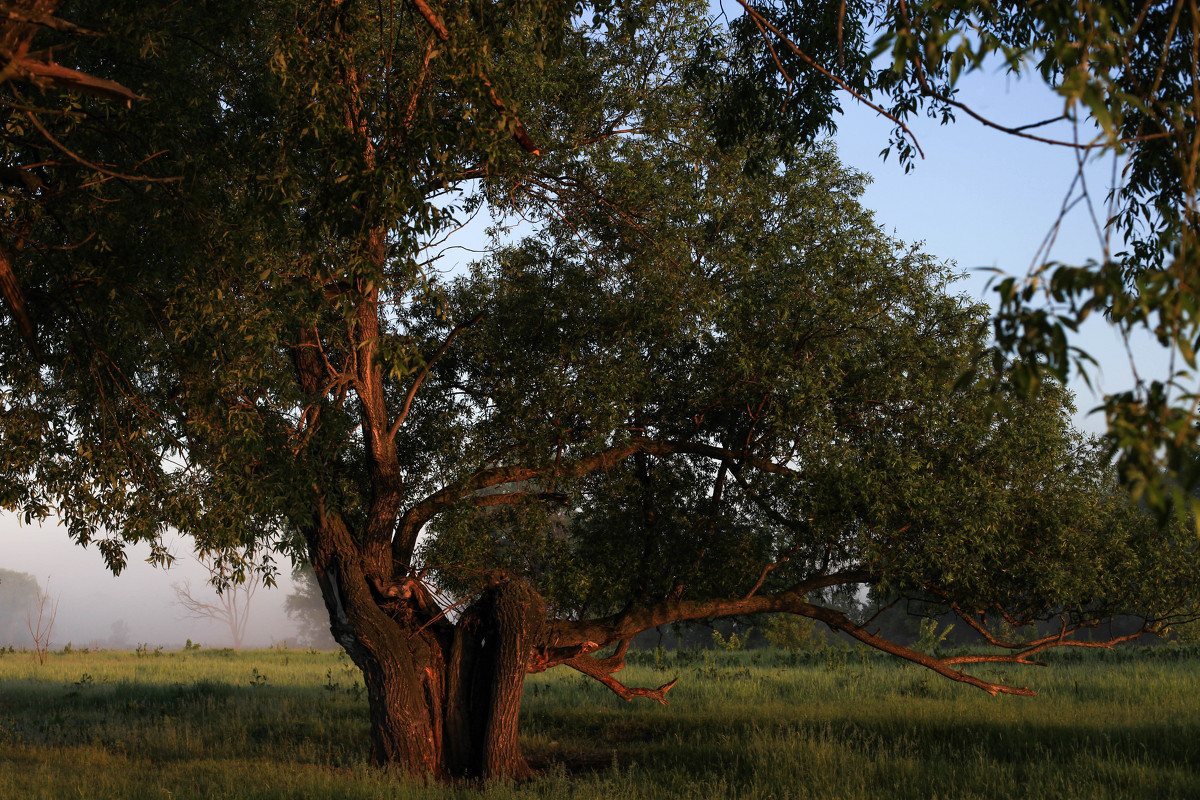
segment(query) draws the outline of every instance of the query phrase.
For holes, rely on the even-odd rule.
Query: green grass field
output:
[[[1155,653],[1057,660],[1051,667],[1007,673],[1041,691],[1039,698],[993,697],[906,665],[843,650],[807,660],[779,652],[643,654],[620,676],[629,683],[651,686],[681,675],[668,708],[649,702],[627,704],[577,673],[558,669],[528,680],[522,721],[524,746],[540,777],[523,785],[431,786],[374,770],[365,765],[367,711],[357,672],[342,655],[291,650],[146,653],[105,652],[53,654],[44,666],[23,652],[0,654],[0,798],[665,798],[1192,798],[1200,797],[1200,657],[1161,647]]]

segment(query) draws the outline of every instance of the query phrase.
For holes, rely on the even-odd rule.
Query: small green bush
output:
[[[759,629],[768,643],[777,648],[794,651],[818,651],[826,645],[825,638],[817,629],[816,621],[811,618],[788,614],[769,615]]]

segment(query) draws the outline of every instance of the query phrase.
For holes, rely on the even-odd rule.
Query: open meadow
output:
[[[791,798],[1200,798],[1200,654],[1174,646],[1109,654],[1060,654],[1050,667],[1008,676],[1039,690],[1038,698],[993,697],[913,667],[847,649],[806,656],[779,651],[636,653],[623,677],[633,684],[654,685],[679,674],[669,708],[646,701],[627,704],[594,682],[564,668],[530,677],[526,685],[521,739],[538,778],[522,785],[436,787],[370,769],[365,762],[369,719],[358,671],[341,654],[281,649],[240,652],[221,650],[56,653],[40,666],[30,652],[0,654],[0,798],[244,798]]]

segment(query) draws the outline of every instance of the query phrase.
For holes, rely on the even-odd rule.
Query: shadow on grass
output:
[[[0,744],[24,747],[67,747],[90,744],[120,755],[157,761],[261,757],[328,766],[361,765],[367,746],[367,708],[359,692],[259,685],[237,685],[220,681],[200,680],[192,683],[92,682],[25,682],[6,686],[0,704]]]
[[[673,714],[651,717],[567,709],[543,709],[525,717],[526,728],[538,732],[529,748],[532,763],[547,769],[561,763],[569,773],[602,771],[614,765],[704,783],[721,779],[737,785],[750,785],[766,772],[788,772],[792,765],[817,762],[835,767],[830,771],[876,770],[887,775],[898,764],[919,765],[920,771],[952,783],[967,773],[1022,776],[1040,770],[1073,770],[1097,780],[1104,771],[1119,768],[1144,783],[1136,796],[1154,796],[1155,776],[1172,775],[1192,788],[1181,794],[1170,792],[1163,796],[1200,796],[1200,718],[1163,716],[1134,724],[1056,719],[1051,710],[1043,718],[1027,714],[1019,722],[987,720],[975,715],[956,720],[951,706],[939,714],[906,714],[902,699],[882,714],[847,707],[842,715],[809,715],[802,707],[784,715],[777,709],[756,717],[754,709],[745,709],[742,717]]]
[[[647,788],[646,796],[671,796],[678,787],[734,787],[700,796],[767,797],[789,787],[827,784],[847,787],[845,794],[804,794],[815,797],[1004,796],[1026,782],[1057,776],[1079,791],[1021,796],[1200,797],[1200,715],[1186,711],[1119,715],[1105,710],[1121,705],[1077,707],[1022,699],[1019,706],[986,700],[904,697],[858,702],[813,702],[809,705],[727,704],[689,713],[686,702],[664,709],[650,704],[616,707],[607,703],[571,702],[546,690],[525,708],[522,723],[524,745],[532,766],[543,776],[526,790],[534,795],[564,777],[602,783],[627,779]],[[362,693],[332,685],[303,687],[201,680],[189,683],[98,682],[13,681],[0,694],[0,750],[52,763],[55,751],[84,747],[138,767],[173,764],[181,771],[214,770],[216,764],[258,764],[281,770],[317,768],[331,777],[365,769],[368,716]]]

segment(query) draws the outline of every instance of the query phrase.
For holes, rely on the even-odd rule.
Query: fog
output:
[[[48,586],[50,603],[59,603],[51,639],[52,648],[59,649],[69,643],[74,647],[109,646],[122,637],[130,649],[141,643],[180,650],[188,640],[209,647],[232,646],[232,637],[227,623],[187,618],[178,603],[172,584],[190,581],[193,596],[216,596],[207,584],[208,572],[195,560],[183,537],[168,540],[169,549],[177,558],[170,568],[158,568],[146,562],[149,547],[129,547],[127,565],[119,577],[111,574],[95,546],[84,548],[71,541],[63,527],[52,522],[41,525],[23,525],[15,514],[1,513],[0,518],[0,568],[33,575],[44,588]],[[297,639],[296,625],[283,613],[284,600],[293,589],[289,573],[280,575],[277,588],[259,587],[252,599],[244,646],[265,647]],[[28,634],[13,642],[0,641],[0,645],[29,646]],[[124,622],[124,634],[113,627]]]

